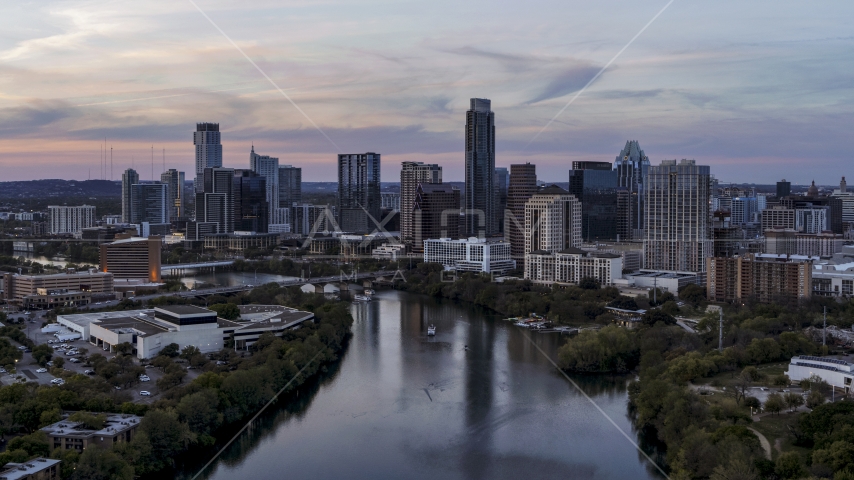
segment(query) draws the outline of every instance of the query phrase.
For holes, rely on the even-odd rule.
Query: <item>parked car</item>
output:
[[[71,363],[79,363],[82,361],[77,358],[70,358],[68,361]]]
[[[115,386],[115,388],[114,386],[115,390],[121,390],[123,389],[119,386]]]
[[[50,381],[52,382],[50,383],[59,385],[64,384],[64,380],[60,378],[56,378]]]
[[[142,390],[144,391],[140,391],[140,395],[143,396],[149,396],[152,394],[148,391]]]
[[[0,368],[0,373],[7,373],[7,372],[4,368]]]
[[[54,362],[52,361],[48,361],[46,364],[46,366],[50,367],[54,366]]]
[[[26,349],[26,347],[24,346],[21,346],[17,347],[17,348],[22,351]]]
[[[88,370],[84,370],[84,374],[89,375],[95,374],[94,373],[94,371],[90,369],[86,369]]]
[[[36,373],[46,373],[47,371],[47,369],[45,368],[40,368],[36,370]]]

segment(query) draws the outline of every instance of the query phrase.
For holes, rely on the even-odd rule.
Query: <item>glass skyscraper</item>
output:
[[[624,194],[630,197],[629,202],[624,202],[629,208],[620,208],[620,215],[627,218],[622,218],[620,223],[629,225],[632,238],[639,239],[643,238],[642,230],[645,224],[644,215],[644,187],[650,164],[649,159],[639,145],[637,140],[626,141],[625,147],[615,159],[614,169],[617,173],[618,186],[626,189]]]
[[[496,198],[494,185],[495,181],[495,137],[494,114],[491,110],[491,103],[490,99],[471,98],[470,107],[466,114],[465,141],[465,198],[464,203],[465,213],[465,235],[470,236],[492,235],[498,232],[497,210],[495,206]]]
[[[581,203],[581,225],[582,237],[583,241],[612,240],[616,239],[617,233],[617,171],[612,169],[610,162],[573,162],[573,170],[569,170],[569,193],[575,196]]]

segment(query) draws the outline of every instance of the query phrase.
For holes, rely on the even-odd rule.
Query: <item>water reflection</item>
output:
[[[336,370],[301,390],[299,398],[261,420],[205,474],[210,479],[250,478],[259,479],[288,477],[299,478],[445,478],[469,480],[515,478],[656,478],[631,444],[532,347],[531,340],[553,357],[561,341],[559,335],[530,333],[480,311],[449,302],[391,291],[380,293],[374,302],[353,305],[354,335]],[[632,431],[626,408],[626,377],[579,377],[579,385],[627,432]],[[437,336],[427,338],[426,325],[437,326]]]

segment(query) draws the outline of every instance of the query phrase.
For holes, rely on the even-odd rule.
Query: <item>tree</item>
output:
[[[706,292],[704,288],[699,285],[691,283],[682,287],[679,291],[679,298],[695,307],[699,306],[702,302],[706,300]]]
[[[180,348],[178,344],[174,343],[170,343],[162,348],[158,355],[160,356],[164,356],[172,358],[177,357],[180,353]]]
[[[813,390],[809,392],[809,393],[806,399],[806,406],[811,409],[813,409],[820,405],[822,405],[826,400],[825,396],[821,392],[817,390]]]
[[[97,415],[82,411],[79,411],[69,416],[69,421],[75,422],[79,422],[85,425],[87,428],[95,430],[100,430],[104,427],[106,420],[106,414],[101,414]]]
[[[767,398],[764,407],[764,409],[770,413],[775,414],[779,413],[784,408],[786,404],[784,398],[780,394],[776,393],[771,393]]]
[[[55,369],[56,368],[62,369],[64,366],[65,361],[64,358],[60,357],[56,357],[53,361]]]
[[[791,383],[789,378],[787,375],[783,374],[784,375],[779,375],[775,377],[774,376],[773,385],[775,386],[783,388],[787,386]]]
[[[115,345],[116,353],[123,355],[132,355],[134,347],[131,343],[127,342],[123,342]]]
[[[613,308],[617,308],[627,310],[636,310],[639,308],[634,298],[623,295],[622,294],[607,305]]]
[[[663,322],[666,325],[672,325],[676,323],[676,321],[674,317],[660,310],[654,309],[656,310],[650,310],[643,314],[641,318],[641,322],[645,325],[652,326],[659,322]]]
[[[181,352],[180,357],[186,360],[190,360],[191,357],[200,353],[200,350],[196,347],[192,345],[187,345]]]
[[[798,407],[804,404],[804,398],[800,395],[793,392],[789,392],[784,395],[784,399],[786,404],[790,411],[794,411]]]
[[[237,305],[230,303],[223,303],[219,304],[216,304],[209,307],[212,310],[216,312],[219,317],[229,320],[237,320],[240,316],[240,311]]]
[[[115,453],[99,446],[93,445],[86,449],[81,453],[75,470],[71,478],[73,480],[133,480],[134,476],[134,469],[121,457]]]
[[[218,427],[222,422],[222,416],[218,411],[219,400],[216,391],[209,389],[204,390],[183,397],[176,408],[176,411],[182,421],[186,422],[192,432],[198,434],[207,434]]]
[[[660,288],[654,288],[649,291],[648,296],[649,302],[651,306],[657,306],[661,305],[665,302],[675,300],[675,296],[668,291]]]
[[[598,290],[601,286],[599,281],[592,277],[584,277],[579,280],[578,286],[585,290]]]
[[[154,458],[162,459],[170,464],[173,456],[181,452],[194,437],[185,424],[179,421],[178,414],[173,411],[155,410],[148,412],[143,418],[139,427],[140,431],[146,435],[151,448],[151,453]]]
[[[151,363],[153,366],[159,369],[164,373],[166,373],[166,370],[175,363],[167,356],[161,355],[156,356]]]
[[[805,470],[802,464],[800,456],[795,452],[787,452],[785,453],[781,453],[776,462],[775,469],[775,473],[784,479],[795,479],[800,478],[805,474]]]
[[[761,403],[758,398],[751,396],[744,398],[744,406],[750,408],[757,410],[761,407]]]
[[[53,350],[48,344],[42,344],[37,346],[32,349],[32,355],[38,364],[44,366],[51,358],[53,354]]]

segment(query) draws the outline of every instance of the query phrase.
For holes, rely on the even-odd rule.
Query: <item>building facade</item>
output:
[[[219,127],[219,123],[197,123],[197,128],[194,133],[193,140],[195,151],[195,167],[194,188],[196,192],[203,191],[203,180],[205,168],[218,168],[222,167],[222,148]]]
[[[450,269],[460,272],[502,273],[514,269],[516,264],[512,258],[510,244],[503,241],[490,241],[474,237],[457,240],[446,238],[424,240],[424,263],[439,263]]]
[[[490,99],[471,98],[470,107],[466,114],[465,139],[465,197],[464,201],[465,217],[465,230],[464,235],[482,237],[497,234],[497,224],[495,202],[495,133],[494,114],[491,110],[491,103]]]
[[[368,233],[374,230],[381,221],[380,171],[381,165],[380,154],[370,152],[362,154],[338,154],[338,226],[342,231],[357,233]]]
[[[424,240],[440,238],[459,238],[459,224],[458,219],[460,207],[460,194],[459,190],[448,185],[426,183],[418,185],[412,211],[412,235],[411,252],[416,253],[424,253]]]
[[[185,217],[184,206],[185,208],[184,195],[184,189],[185,177],[184,172],[180,172],[175,169],[169,169],[161,174],[161,183],[167,185],[167,203],[169,211],[169,218],[173,220],[181,219]]]
[[[302,202],[301,190],[301,168],[290,165],[280,165],[278,169],[279,208],[289,208]]]
[[[254,171],[248,170],[234,170],[233,185],[234,211],[234,231],[261,233],[267,233],[270,220],[268,209],[270,204],[267,199],[270,192],[266,185],[267,177],[260,175]]]
[[[519,262],[523,262],[525,254],[525,206],[528,201],[537,191],[536,165],[527,163],[523,164],[514,164],[510,166],[507,206],[505,211],[504,232],[505,237],[511,244],[513,258]]]
[[[622,257],[617,254],[602,252],[590,252],[574,248],[570,248],[554,253],[543,251],[530,252],[526,257],[524,278],[531,280],[536,283],[550,284],[554,283],[565,284],[577,284],[584,278],[592,278],[598,281],[602,286],[610,286],[615,284],[617,279],[622,278]]]
[[[586,241],[600,241],[615,240],[617,233],[617,201],[618,175],[609,162],[573,162],[573,170],[569,170],[569,193],[577,198],[581,202],[582,214],[581,222],[582,238]]]
[[[146,184],[136,184],[131,186],[132,207],[131,210],[131,223],[140,224],[144,222],[155,224],[163,224],[171,222],[170,211],[168,185],[161,183],[150,183]]]
[[[713,257],[707,258],[706,281],[707,299],[711,301],[724,302],[743,302],[749,299],[753,299],[761,303],[773,303],[796,306],[803,300],[810,298],[812,289],[812,272],[814,258],[764,254],[748,254],[743,256],[726,258]]]
[[[161,282],[161,239],[157,236],[146,238],[134,237],[100,245],[100,271],[112,273],[115,279],[132,279],[154,283]]]
[[[90,294],[113,294],[113,277],[112,273],[90,272],[81,272],[79,273],[66,273],[46,275],[23,275],[8,273],[2,273],[2,292],[0,292],[0,298],[9,303],[21,306],[27,303],[28,298],[41,295],[51,295],[47,292],[55,291],[76,292],[84,292]]]
[[[205,168],[202,174],[201,181],[201,192],[197,192],[195,204],[196,216],[196,223],[200,224],[215,225],[215,233],[232,233],[234,229],[234,182],[235,170],[230,168]]]
[[[704,272],[706,267],[706,259],[713,251],[711,239],[710,190],[711,177],[710,167],[696,164],[694,160],[683,160],[679,162],[675,160],[663,160],[659,166],[650,166],[644,189],[646,215],[644,248],[645,256],[644,267],[653,270]]]
[[[414,245],[414,235],[413,210],[417,193],[418,186],[422,184],[442,184],[442,168],[436,164],[426,164],[422,162],[402,162],[400,177],[400,225],[401,239],[405,244]]]
[[[288,215],[280,210],[279,165],[279,159],[275,157],[271,157],[267,155],[260,155],[254,152],[254,145],[252,145],[250,155],[250,170],[259,176],[265,178],[265,189],[266,193],[265,198],[267,205],[268,224],[276,224],[287,223],[283,217]]]
[[[525,206],[525,230],[524,234],[525,242],[524,252],[527,257],[529,253],[542,250],[552,252],[562,251],[569,248],[578,246],[582,243],[581,232],[581,205],[575,196],[569,194],[564,190],[553,185],[541,189],[529,199]]]
[[[127,169],[122,175],[122,223],[132,223],[133,207],[132,186],[139,183],[140,179],[138,173],[132,169]]]
[[[649,159],[641,148],[637,140],[630,140],[616,157],[613,169],[617,172],[617,186],[625,189],[624,195],[628,201],[620,211],[621,217],[617,222],[626,225],[630,225],[629,231],[632,236],[621,235],[621,240],[640,239],[644,238],[641,231],[646,225],[644,216],[645,212],[644,204],[645,198],[644,188],[650,164]]]
[[[95,225],[95,206],[84,205],[80,206],[48,206],[50,226],[49,230],[51,234],[81,234],[82,230],[91,227]]]

